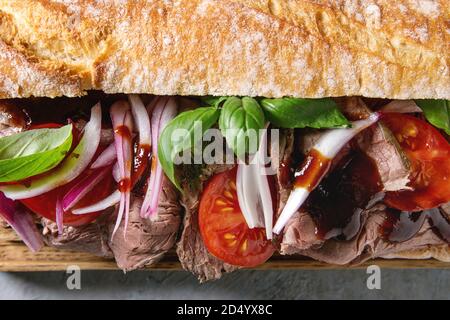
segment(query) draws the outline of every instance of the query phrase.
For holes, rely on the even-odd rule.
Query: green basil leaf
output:
[[[246,153],[252,154],[257,151],[259,143],[259,130],[264,128],[265,124],[265,116],[258,102],[254,98],[245,97],[241,99],[234,97],[229,97],[223,105],[219,121],[219,127],[226,140],[228,145],[239,158],[244,159]],[[253,138],[256,143],[250,144],[250,134],[252,134]]]
[[[72,125],[68,125],[58,129],[39,129],[27,131],[9,136],[0,139],[0,182],[10,182],[19,181],[48,171],[55,167],[64,159],[72,144]]]
[[[203,134],[217,122],[221,110],[213,107],[203,107],[181,113],[170,122],[164,129],[160,135],[158,149],[158,155],[160,163],[165,173],[178,189],[181,189],[175,175],[175,168],[174,159],[179,153],[187,151],[191,149],[203,138]],[[189,133],[176,141],[174,141],[174,132],[178,129],[184,129]],[[195,133],[199,130],[201,130],[201,135]]]
[[[282,98],[280,99],[261,99],[261,104],[269,121],[273,124],[281,128],[303,128],[307,127],[320,129],[327,128],[347,127],[351,124],[340,111],[336,103],[330,99],[310,99],[288,98]]]
[[[228,99],[228,97],[222,97],[224,96],[219,97],[213,96],[204,96],[206,97],[201,97],[202,102],[208,106],[212,106],[217,108],[221,106],[220,105]]]
[[[446,100],[415,100],[416,104],[424,111],[425,116],[429,122],[438,128],[442,129],[450,136],[450,101]]]

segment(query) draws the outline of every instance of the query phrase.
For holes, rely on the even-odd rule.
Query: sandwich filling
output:
[[[85,251],[104,257],[114,257],[121,269],[128,271],[154,264],[176,245],[176,251],[183,267],[197,275],[201,281],[220,278],[222,272],[261,265],[275,253],[298,254],[334,264],[359,263],[374,257],[389,257],[403,251],[450,244],[450,102],[441,100],[393,101],[353,97],[333,99],[222,97],[169,97],[108,95],[92,91],[87,97],[55,100],[37,99],[0,101],[0,214],[32,250],[38,251],[44,243],[54,247]]]

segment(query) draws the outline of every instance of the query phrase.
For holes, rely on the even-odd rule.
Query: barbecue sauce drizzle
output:
[[[138,193],[142,193],[145,186],[144,178],[154,169],[149,166],[151,155],[151,146],[147,144],[143,144],[133,143],[134,152],[135,156],[133,158],[132,170],[131,175],[131,179],[122,179],[119,183],[119,192],[126,192],[136,188]],[[132,134],[129,129],[125,126],[120,126],[114,131],[124,139],[129,139],[127,140],[132,141]]]
[[[127,140],[131,143],[132,139],[132,134],[130,130],[127,126],[121,125],[114,130],[114,132],[122,137],[122,139]],[[127,178],[124,178],[119,181],[118,186],[120,192],[122,193],[127,192],[131,190],[132,184],[131,179]],[[132,164],[126,163],[125,162],[125,167],[127,167]]]
[[[345,157],[335,170],[330,173],[318,186],[311,194],[305,205],[307,210],[313,218],[316,224],[316,232],[319,237],[323,239],[337,238],[341,240],[349,240],[356,236],[361,228],[362,225],[361,216],[362,211],[373,205],[373,199],[377,198],[382,189],[381,179],[375,164],[372,159],[360,151],[357,151]]]
[[[369,209],[377,203],[381,203],[384,196],[382,191],[383,185],[376,166],[373,160],[359,149],[344,157],[336,167],[317,187],[312,193],[305,204],[305,209],[313,218],[316,224],[316,233],[320,238],[325,240],[333,238],[340,240],[352,240],[360,231],[364,222],[361,215],[364,210]],[[407,241],[414,237],[420,230],[427,219],[429,220],[433,231],[446,242],[450,243],[450,222],[441,208],[437,208],[418,212],[403,212],[387,207],[385,222],[380,227],[379,232],[382,238],[394,243]]]
[[[295,174],[295,179],[294,188],[304,188],[310,191],[314,190],[328,171],[331,165],[331,159],[325,157],[322,153],[315,149],[312,149],[306,157],[302,166],[302,170]]]

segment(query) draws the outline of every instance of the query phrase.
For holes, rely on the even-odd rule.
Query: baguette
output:
[[[85,95],[88,90],[101,90],[107,93],[143,93],[163,95],[231,95],[277,97],[287,96],[304,97],[360,96],[399,99],[425,98],[450,99],[450,35],[449,31],[450,5],[447,0],[354,1],[332,0],[176,0],[120,0],[102,1],[0,0],[0,98],[75,96]]]
[[[109,93],[141,93],[161,95],[224,95],[278,97],[289,96],[309,98],[352,96],[397,99],[450,99],[450,3],[445,0],[352,1],[338,0],[80,0],[67,1],[36,0],[0,0],[0,99],[36,97],[81,96],[92,90],[99,90]],[[442,246],[398,254],[385,258],[434,258],[450,262],[450,246]]]

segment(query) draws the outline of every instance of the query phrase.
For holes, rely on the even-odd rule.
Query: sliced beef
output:
[[[309,249],[313,247],[319,247],[323,244],[324,240],[319,237],[316,232],[317,225],[309,213],[303,210],[299,210],[289,221],[285,227],[281,245],[280,246],[280,253],[286,255],[295,254],[303,250]]]
[[[407,251],[428,248],[426,247],[444,245],[448,243],[434,231],[431,221],[425,218],[423,223],[415,235],[404,241],[400,242],[395,242],[387,240],[382,234],[382,230],[388,217],[386,208],[382,205],[378,205],[370,210],[365,211],[363,215],[366,221],[360,233],[351,241],[328,240],[319,248],[297,251],[301,254],[323,262],[340,265],[361,263],[370,259]]]
[[[391,131],[379,122],[378,124],[366,130],[355,139],[361,149],[367,153],[375,162],[377,166],[384,185],[385,191],[396,191],[406,189],[409,178],[410,171],[409,162]],[[348,97],[344,98],[340,98],[336,100],[342,112],[351,120],[357,120],[367,118],[371,111],[362,99],[357,97]]]
[[[345,239],[352,239],[358,232],[364,219],[364,211],[361,215],[352,213],[357,207],[361,210],[370,207],[379,196],[379,179],[384,186],[383,191],[393,191],[407,188],[408,178],[410,173],[409,163],[389,130],[380,124],[365,131],[357,137],[353,143],[347,145],[332,162],[331,173],[317,189],[311,195],[307,202],[297,214],[293,216],[285,228],[280,248],[281,254],[294,254],[303,250],[316,248],[322,245],[327,246],[327,239],[343,234]],[[360,98],[343,98],[336,100],[341,109],[351,120],[366,118],[370,111]],[[343,165],[349,165],[349,160],[356,156],[362,158],[360,149],[373,160],[369,167],[373,167],[373,170],[365,170],[358,165],[355,166],[356,172],[354,178],[348,177],[342,180],[347,173],[345,171],[338,173]],[[323,131],[315,130],[304,130],[296,137],[299,151],[305,154],[310,151],[321,135]],[[326,234],[320,234],[326,220],[331,220],[330,229],[325,224]],[[333,190],[333,184],[339,185],[340,194]],[[366,184],[365,180],[373,180],[372,186]],[[368,171],[374,171],[373,175]],[[280,207],[284,207],[283,201]],[[349,221],[347,217],[352,217]],[[345,227],[343,223],[348,223]],[[354,151],[355,147],[358,151]]]
[[[21,132],[27,128],[29,119],[26,114],[22,110],[19,106],[12,102],[6,101],[0,101],[0,137],[5,137],[17,133]]]
[[[104,128],[101,130],[100,145],[104,146],[109,145],[114,142],[114,133],[112,129],[108,128]],[[87,121],[82,119],[78,119],[74,124],[74,125],[77,129],[77,130],[81,132],[83,130],[87,123]]]
[[[280,253],[288,255],[297,253],[300,250],[304,250],[315,246],[319,246],[324,242],[316,235],[316,224],[315,222],[309,213],[302,209],[292,217],[285,226],[280,246]],[[289,148],[280,148],[282,153],[283,153],[282,158],[293,158],[294,149],[303,155],[306,155],[313,147],[322,134],[320,130],[309,129],[305,129],[295,135],[296,141],[296,149],[292,146]],[[280,214],[285,206],[293,186],[279,183],[279,198],[278,215]],[[277,175],[278,181],[283,181],[282,172],[278,171]],[[294,137],[288,136],[293,145]]]
[[[48,246],[63,249],[90,253],[101,257],[112,258],[113,255],[108,244],[109,238],[109,233],[107,221],[111,212],[111,209],[100,218],[97,221],[81,227],[75,227],[65,226],[62,234],[59,234],[57,224],[44,218],[42,218],[43,233],[44,241]]]
[[[310,257],[317,260],[332,264],[336,264],[340,265],[347,264],[351,262],[361,255],[367,246],[371,246],[379,237],[379,226],[382,225],[385,219],[383,207],[376,207],[363,213],[362,218],[365,222],[363,228],[357,236],[353,240],[347,241],[341,241],[332,239],[325,241],[320,248],[312,248],[305,250],[299,250],[297,253]]]
[[[180,226],[181,219],[180,215],[181,207],[178,201],[178,194],[175,188],[168,179],[164,177],[163,186],[163,190],[160,197],[158,207],[158,216],[153,220],[140,218],[140,211],[143,201],[141,197],[133,196],[132,199],[129,219],[126,236],[124,238],[124,224],[122,223],[114,237],[109,244],[118,265],[123,271],[130,271],[142,268],[153,264],[159,261],[165,253],[174,247]],[[110,238],[114,227],[116,215],[113,215],[109,225]]]
[[[338,105],[341,112],[345,115],[348,120],[354,121],[358,120],[365,119],[371,114],[371,110],[366,104],[362,98],[358,97],[343,97],[341,98],[335,98],[335,101]]]
[[[319,246],[325,241],[317,233],[317,225],[315,221],[305,208],[301,208],[288,222],[284,229],[283,236],[280,246],[280,254],[294,254],[300,250],[304,250],[313,247]],[[295,152],[305,155],[310,151],[323,134],[324,131],[312,129],[303,129],[295,135],[296,143]],[[280,193],[278,214],[280,214],[286,203],[293,186],[279,185]],[[346,145],[339,153],[333,161],[331,167],[331,171],[342,163],[348,156],[352,149],[350,145]],[[285,158],[293,158],[294,148],[287,148],[283,150]],[[293,142],[294,137],[290,138]]]
[[[180,240],[177,245],[177,253],[180,261],[184,269],[191,272],[198,277],[199,281],[202,282],[221,278],[223,272],[231,272],[238,268],[228,264],[215,257],[209,253],[201,237],[198,222],[198,215],[199,199],[201,191],[189,184],[184,187],[183,195],[181,200],[182,204],[185,209],[184,226]],[[215,174],[232,168],[232,166],[222,165],[212,165],[206,167],[202,172],[200,179],[203,182]]]
[[[373,159],[378,169],[385,191],[396,191],[409,188],[408,187],[410,172],[410,164],[408,159],[402,150],[394,136],[390,130],[380,123],[367,130],[361,135],[363,138],[359,140],[359,145],[364,152]]]
[[[281,254],[294,254],[300,250],[308,249],[314,246],[319,246],[324,242],[316,235],[316,223],[308,213],[302,209],[290,219],[285,227],[280,250]],[[280,136],[280,152],[281,164],[290,164],[290,160],[294,158],[294,132],[290,130]],[[277,216],[282,212],[293,186],[282,182],[287,179],[284,177],[286,168],[280,165],[277,175],[279,194],[279,202]],[[320,137],[320,130],[303,130],[299,137],[297,149],[306,154]]]
[[[443,212],[443,213],[448,217],[446,218],[450,220],[450,202],[448,203],[443,205],[441,208]]]

